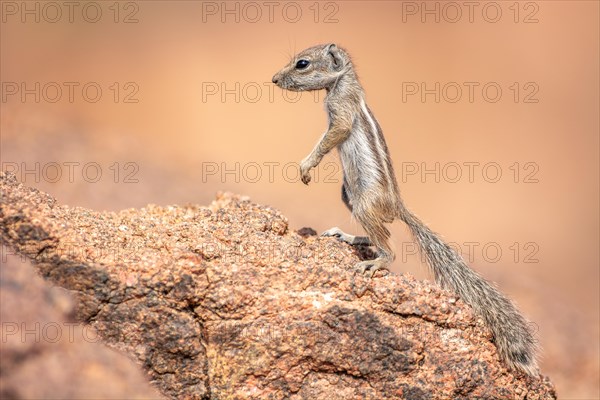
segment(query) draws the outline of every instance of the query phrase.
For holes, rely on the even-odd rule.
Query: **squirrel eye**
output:
[[[302,59],[296,63],[296,69],[304,69],[308,66],[310,62],[308,60]]]

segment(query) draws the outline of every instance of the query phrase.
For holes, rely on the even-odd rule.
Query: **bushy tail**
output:
[[[480,315],[493,334],[499,355],[509,367],[523,371],[532,376],[539,375],[536,359],[537,346],[526,319],[522,316],[513,303],[477,273],[468,267],[460,255],[442,240],[413,214],[402,205],[399,217],[407,224],[433,272],[436,281],[439,285],[456,293]]]

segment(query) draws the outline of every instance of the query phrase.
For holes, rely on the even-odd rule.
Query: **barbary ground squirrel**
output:
[[[509,366],[533,375],[539,374],[535,356],[537,345],[525,319],[516,308],[514,304],[477,273],[468,267],[462,257],[416,217],[402,202],[388,150],[380,127],[365,101],[365,94],[355,72],[352,61],[347,52],[334,44],[312,46],[294,56],[289,64],[273,76],[272,82],[284,89],[294,91],[326,90],[325,104],[328,115],[329,126],[312,151],[300,164],[300,175],[303,183],[307,184],[311,181],[310,170],[318,165],[324,156],[335,147],[338,149],[343,169],[342,199],[356,220],[362,225],[368,237],[348,235],[336,227],[324,232],[324,236],[333,236],[352,245],[374,245],[377,249],[377,259],[359,262],[356,268],[371,275],[378,269],[386,269],[395,257],[388,241],[391,234],[385,225],[399,218],[406,223],[424,255],[439,285],[455,292],[480,315],[492,332],[500,356]]]

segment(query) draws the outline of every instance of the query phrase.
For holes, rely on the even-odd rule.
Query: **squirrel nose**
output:
[[[272,83],[277,84],[279,80],[276,74],[274,77],[273,75],[272,82]]]

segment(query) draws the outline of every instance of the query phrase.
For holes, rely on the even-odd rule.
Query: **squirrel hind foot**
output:
[[[334,237],[343,242],[350,244],[354,238],[353,236],[345,233],[339,228],[338,227],[334,227],[325,231],[320,235],[323,237]]]
[[[352,246],[372,246],[373,244],[369,238],[365,236],[357,236],[345,233],[339,227],[334,227],[326,231],[321,234],[322,237],[334,237],[340,241],[348,244]]]
[[[388,269],[390,262],[387,257],[379,257],[371,260],[362,261],[356,264],[355,268],[361,273],[368,276],[370,278],[372,278],[376,271],[381,270],[390,270]]]

